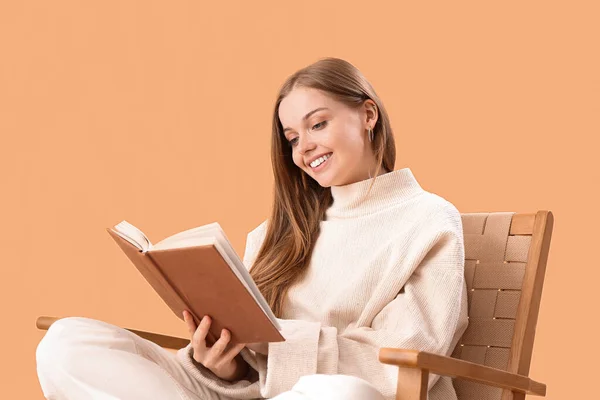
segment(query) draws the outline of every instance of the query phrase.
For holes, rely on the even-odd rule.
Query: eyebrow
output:
[[[306,121],[311,115],[319,111],[323,110],[327,110],[330,108],[325,107],[321,107],[308,112],[302,119],[302,121]],[[284,128],[283,133],[287,132],[288,130],[292,130],[292,128],[288,127],[286,128]]]

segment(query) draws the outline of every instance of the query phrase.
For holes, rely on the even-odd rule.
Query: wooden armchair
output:
[[[429,373],[453,377],[459,399],[485,400],[489,399],[508,400],[522,400],[528,394],[545,396],[546,386],[528,378],[540,302],[553,225],[553,213],[542,209],[536,213],[495,212],[491,213],[462,213],[465,243],[465,270],[469,299],[469,326],[450,357],[409,349],[381,348],[378,359],[383,363],[399,366],[396,400],[426,400]],[[163,347],[176,350],[189,344],[189,339],[180,338],[125,328],[130,331]],[[39,317],[36,324],[39,329],[47,330],[50,325],[59,318],[49,317]]]

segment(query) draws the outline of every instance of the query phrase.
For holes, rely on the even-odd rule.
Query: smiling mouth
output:
[[[327,154],[328,158],[322,162],[322,163],[315,167],[309,166],[310,167],[312,171],[317,172],[324,168],[329,162],[333,154],[334,153],[329,153]]]

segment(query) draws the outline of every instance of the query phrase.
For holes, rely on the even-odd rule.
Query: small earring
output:
[[[369,129],[369,141],[372,142],[374,138],[373,135],[373,130]]]

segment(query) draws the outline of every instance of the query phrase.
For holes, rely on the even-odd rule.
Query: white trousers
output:
[[[49,400],[86,399],[109,400],[145,400],[149,399],[174,400],[231,400],[205,387],[189,375],[179,363],[174,353],[123,328],[98,320],[81,317],[67,317],[54,322],[38,345],[36,351],[37,374],[45,398]],[[356,377],[344,375],[325,375],[317,374],[302,377],[291,390],[272,398],[278,400],[383,400],[383,396],[368,382]]]

